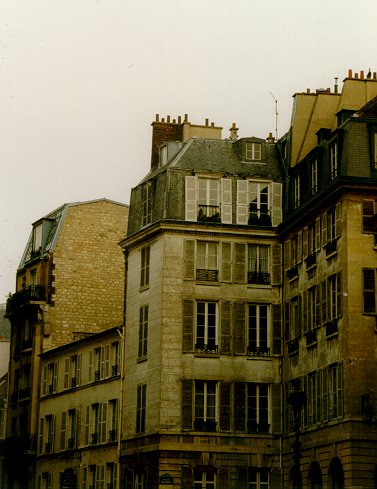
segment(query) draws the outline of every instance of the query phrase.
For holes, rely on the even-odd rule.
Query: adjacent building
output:
[[[221,128],[209,123],[195,126],[195,137],[185,138],[192,127],[186,115],[184,122],[156,119],[153,125],[151,171],[131,193],[128,234],[121,244],[126,256],[126,282],[125,387],[121,459],[123,487],[156,487],[166,484],[183,487],[281,487],[281,355],[282,351],[281,316],[281,247],[276,229],[282,221],[283,174],[276,143],[271,135],[266,140],[254,137],[237,139],[237,127],[232,125],[229,139],[221,139]]]
[[[354,74],[350,71],[341,91],[322,90],[295,95],[291,129],[281,142],[289,175],[285,217],[279,231],[284,247],[284,288],[283,293],[285,332],[283,379],[286,399],[297,386],[306,393],[307,401],[301,413],[301,477],[305,487],[325,488],[376,488],[377,474],[377,431],[376,427],[377,397],[376,277],[377,261],[376,249],[377,155],[377,84],[376,73],[365,76],[363,72]],[[293,423],[291,407],[287,404],[285,412],[284,487],[292,487],[295,472],[292,461]]]
[[[72,342],[86,334],[90,334],[123,324],[124,277],[124,257],[118,243],[127,230],[128,206],[104,199],[85,202],[66,204],[35,222],[17,272],[17,291],[8,299],[6,313],[11,323],[11,347],[9,369],[9,397],[6,444],[8,475],[7,488],[34,489],[34,474],[39,418],[39,399],[41,392],[41,354],[47,351]],[[50,375],[49,390],[58,372],[52,369]]]

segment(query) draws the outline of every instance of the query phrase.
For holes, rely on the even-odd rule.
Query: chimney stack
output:
[[[274,143],[275,141],[275,139],[271,132],[270,132],[267,138],[266,139],[267,143]]]
[[[233,121],[232,126],[229,130],[230,132],[230,139],[234,141],[236,141],[238,137],[238,129],[240,129],[236,127],[236,123],[234,122]]]

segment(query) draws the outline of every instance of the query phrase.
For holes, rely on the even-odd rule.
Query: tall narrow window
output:
[[[111,344],[111,376],[115,376],[120,374],[120,341],[116,341]]]
[[[149,284],[149,280],[150,258],[150,247],[148,246],[141,249],[141,270],[140,283],[140,287],[147,287]]]
[[[335,141],[330,144],[330,179],[332,180],[338,176],[338,159],[337,146],[337,142]]]
[[[363,271],[363,310],[364,314],[372,314],[376,312],[376,270],[372,268],[364,268]]]
[[[215,474],[214,470],[204,470],[206,471],[195,469],[194,472],[194,482],[193,489],[215,489],[216,485],[215,484]]]
[[[113,399],[109,401],[110,411],[110,418],[111,422],[109,434],[109,441],[116,441],[118,438],[118,401],[117,399]]]
[[[47,437],[45,445],[45,453],[52,453],[54,450],[54,438],[55,420],[55,416],[53,415],[48,415],[45,417],[46,423],[46,427]]]
[[[217,303],[215,302],[198,301],[196,305],[197,309],[196,314],[196,338],[195,347],[197,351],[209,353],[218,353],[217,330]]]
[[[151,184],[147,184],[142,187],[142,224],[143,226],[147,225],[151,223],[152,215],[152,188]]]
[[[78,417],[77,410],[75,409],[70,409],[68,412],[68,430],[69,428],[67,448],[72,449],[76,447],[77,445],[77,431]]]
[[[268,285],[270,282],[269,253],[269,246],[263,245],[248,245],[248,283],[258,285]]]
[[[141,433],[145,432],[146,420],[146,384],[142,384],[137,386],[137,400],[136,423],[136,433]]]
[[[318,161],[317,159],[313,159],[310,163],[310,173],[311,181],[310,179],[311,189],[311,194],[314,195],[318,190]]]
[[[195,412],[194,429],[200,431],[216,431],[216,409],[217,383],[214,381],[199,381],[198,379],[195,383]]]
[[[295,175],[294,180],[294,207],[296,208],[300,206],[300,198],[301,194],[300,183],[300,175]]]
[[[258,469],[249,467],[248,470],[248,489],[269,489],[270,485],[269,484],[269,477],[270,473],[267,468],[262,468]]]
[[[208,221],[208,220],[221,222],[220,211],[220,181],[217,179],[202,178],[198,178],[198,221]]]
[[[248,333],[248,355],[269,355],[269,306],[265,305],[249,304]]]
[[[314,286],[309,289],[308,294],[308,318],[309,330],[314,330],[319,324],[319,300],[317,288],[318,287]]]
[[[269,202],[270,186],[268,183],[260,182],[249,182],[249,225],[271,226],[270,204]]]
[[[269,416],[268,418],[269,405],[268,384],[247,383],[248,415],[248,432],[254,432],[265,433],[269,431]]]
[[[146,358],[147,354],[148,332],[148,305],[140,307],[139,316],[139,342],[138,355],[139,359],[142,358]]]
[[[201,281],[218,281],[218,243],[214,242],[210,242],[198,241],[197,244],[196,276],[196,280]]]
[[[291,339],[294,339],[300,337],[300,318],[299,305],[299,301],[298,297],[295,297],[291,299],[290,304],[290,315]]]

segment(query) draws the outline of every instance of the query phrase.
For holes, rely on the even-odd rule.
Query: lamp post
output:
[[[299,440],[301,411],[307,400],[305,392],[301,390],[300,383],[297,378],[293,383],[293,389],[289,392],[288,397],[288,402],[292,407],[294,418],[294,422],[295,440],[292,446],[293,452],[293,456],[292,456],[294,463],[292,470],[293,489],[302,489],[302,478],[300,466],[301,450],[301,443]]]

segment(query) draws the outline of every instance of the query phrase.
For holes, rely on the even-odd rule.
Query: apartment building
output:
[[[121,370],[122,328],[115,327],[92,335],[85,335],[79,340],[48,351],[41,354],[41,383],[38,438],[37,442],[36,489],[51,489],[57,487],[76,487],[82,489],[97,488],[116,489],[118,476],[119,442],[119,413],[121,402]]]
[[[294,480],[297,469],[292,460],[292,450],[294,425],[291,406],[286,402],[285,414],[285,440],[283,452],[285,487],[324,488],[376,488],[377,475],[376,424],[377,401],[376,360],[376,280],[377,258],[376,251],[377,153],[377,82],[376,73],[365,76],[363,72],[354,74],[350,71],[341,91],[320,90],[296,95],[291,129],[281,142],[289,174],[285,219],[279,230],[284,246],[284,305],[285,339],[283,367],[284,401],[297,387],[306,393],[307,402],[302,406],[300,431],[301,455],[299,480]]]
[[[89,334],[108,329],[109,325],[121,325],[123,320],[124,276],[124,258],[118,243],[125,233],[127,228],[128,206],[104,199],[85,202],[66,204],[35,222],[17,272],[17,291],[8,299],[6,313],[11,323],[11,346],[9,370],[9,400],[5,449],[7,460],[7,488],[34,489],[34,478],[39,416],[39,405],[41,374],[41,354],[47,351],[76,340],[83,334]]]
[[[271,134],[266,140],[254,137],[238,139],[236,125],[231,126],[229,139],[221,139],[221,129],[207,121],[203,126],[195,125],[195,137],[184,137],[192,128],[187,116],[183,121],[157,118],[153,125],[151,170],[131,194],[128,234],[121,244],[126,256],[126,284],[125,387],[121,459],[123,487],[155,487],[168,484],[185,488],[200,487],[281,487],[281,350],[282,346],[281,319],[281,248],[276,230],[282,219],[282,171],[275,141]]]

